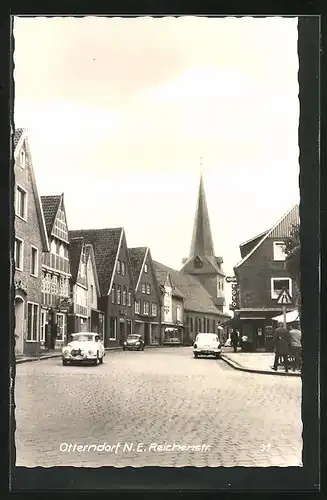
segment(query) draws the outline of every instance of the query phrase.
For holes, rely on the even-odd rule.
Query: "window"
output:
[[[90,285],[90,302],[93,302],[94,298],[94,292],[93,285]]]
[[[128,295],[128,306],[131,307],[132,303],[132,295],[131,290],[129,290]]]
[[[20,151],[19,158],[19,164],[22,169],[24,169],[26,164],[26,155],[24,150],[23,149]]]
[[[59,253],[59,254],[61,257],[65,257],[65,252],[64,250],[65,248],[63,244],[60,244]]]
[[[111,293],[112,297],[112,303],[115,303],[115,285],[114,286],[113,284]]]
[[[224,281],[222,278],[221,283],[221,290],[224,290]]]
[[[15,255],[15,263],[16,269],[21,270],[23,270],[23,251],[24,241],[19,238],[15,238],[15,247],[14,251]]]
[[[144,266],[144,272],[147,273],[148,273],[148,266],[146,263]]]
[[[273,259],[276,261],[285,261],[286,257],[286,255],[284,252],[285,247],[285,243],[281,241],[276,241],[274,242],[273,243]]]
[[[61,245],[59,241],[56,241],[56,252],[55,250],[56,255],[60,255],[60,247]]]
[[[181,321],[181,308],[182,307],[178,306],[176,308],[176,317],[177,321]]]
[[[61,341],[62,343],[65,339],[66,333],[66,318],[64,314],[58,313],[57,316],[57,341]]]
[[[36,247],[32,246],[31,247],[31,269],[30,271],[31,275],[37,277],[38,275],[38,250]]]
[[[117,336],[117,318],[110,318],[110,340],[116,340]]]
[[[45,276],[46,276],[44,272],[42,272],[41,288],[41,292],[44,293],[45,291]]]
[[[271,298],[273,299],[277,299],[279,295],[284,288],[288,291],[291,297],[292,297],[292,282],[291,278],[286,277],[288,278],[271,278]]]
[[[26,220],[27,216],[27,192],[22,187],[18,186],[16,186],[16,205],[15,209],[16,215],[25,220]]]
[[[50,275],[48,274],[46,274],[44,280],[44,292],[46,293],[50,293],[51,289],[51,284]]]
[[[56,254],[56,241],[53,239],[52,238],[51,245],[51,253]]]
[[[141,292],[145,294],[146,292],[146,285],[147,284],[143,283],[141,285]]]
[[[152,316],[157,316],[157,305],[156,303],[152,303]]]
[[[191,316],[190,321],[190,331],[193,332],[193,319]]]
[[[120,275],[121,273],[121,263],[119,259],[117,262],[117,274]]]
[[[65,279],[61,277],[60,279],[59,277],[59,294],[61,297],[64,296],[64,287]]]
[[[51,294],[57,294],[57,287],[58,283],[57,276],[53,276],[51,282]]]
[[[127,299],[127,290],[125,286],[123,289],[123,305],[126,305]]]
[[[138,314],[140,313],[140,301],[135,301],[135,313]]]
[[[47,319],[47,311],[41,310],[41,328],[40,337],[40,341],[43,342],[45,341],[46,325],[48,324]]]
[[[117,300],[116,300],[118,305],[122,304],[121,303],[121,286],[119,285],[117,285]]]
[[[124,277],[125,273],[125,269],[126,265],[125,267],[125,262],[122,262],[121,265],[121,273]]]
[[[148,315],[149,313],[149,302],[145,301],[144,300],[143,309],[143,313],[144,315]]]
[[[146,292],[149,296],[151,293],[151,285],[150,284],[146,284]]]
[[[27,341],[37,341],[38,339],[38,305],[33,303],[28,303],[28,307],[27,328]]]

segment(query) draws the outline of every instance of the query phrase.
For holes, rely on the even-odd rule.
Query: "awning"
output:
[[[299,320],[299,314],[298,310],[294,310],[287,313],[286,314],[286,323],[291,323]],[[282,322],[284,321],[284,316],[283,314],[272,318],[273,321]]]

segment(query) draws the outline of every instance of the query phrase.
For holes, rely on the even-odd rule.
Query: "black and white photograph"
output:
[[[301,303],[300,271],[299,102],[298,17],[105,17],[87,16],[83,17],[15,17],[13,22],[14,50],[14,232],[15,443],[17,467],[170,467],[303,467]]]

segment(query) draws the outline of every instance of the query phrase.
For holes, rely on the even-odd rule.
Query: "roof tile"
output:
[[[154,267],[159,284],[164,284],[168,271],[175,286],[185,298],[184,309],[201,313],[210,313],[228,317],[228,315],[218,310],[214,304],[210,295],[197,279],[195,276],[183,273],[168,267],[158,262],[153,261]]]
[[[21,128],[17,128],[16,130],[15,128],[14,137],[14,148],[16,148],[19,141],[23,133],[23,129]]]
[[[44,217],[45,221],[46,229],[50,236],[52,229],[62,196],[60,195],[51,195],[49,196],[40,196],[41,200]]]
[[[132,271],[134,280],[136,285],[138,281],[140,274],[147,249],[147,247],[137,247],[133,248],[128,248],[128,252]]]
[[[69,243],[70,243],[69,250],[69,254],[71,270],[71,275],[72,283],[74,284],[76,283],[79,266],[80,262],[81,254],[83,247],[84,241],[82,237],[76,237],[74,238],[70,238]]]
[[[116,258],[119,246],[119,243],[123,228],[113,228],[109,229],[85,229],[69,231],[69,238],[82,237],[85,243],[93,246],[95,260],[99,282],[101,295],[107,295],[109,288]]]

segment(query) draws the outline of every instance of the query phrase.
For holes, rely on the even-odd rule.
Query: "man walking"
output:
[[[289,362],[288,358],[290,350],[290,335],[288,330],[283,325],[283,323],[278,323],[277,327],[274,333],[275,345],[275,359],[273,367],[274,370],[277,371],[279,359],[282,358],[283,364],[284,364],[285,372],[288,372],[288,368]]]
[[[291,352],[293,359],[293,366],[292,368],[294,372],[295,370],[296,369],[301,370],[301,331],[299,328],[299,324],[295,323],[292,328],[291,328],[289,333],[290,337],[290,344]]]
[[[237,352],[238,338],[238,334],[236,330],[234,329],[233,328],[231,335],[231,343],[233,347],[234,352]]]

